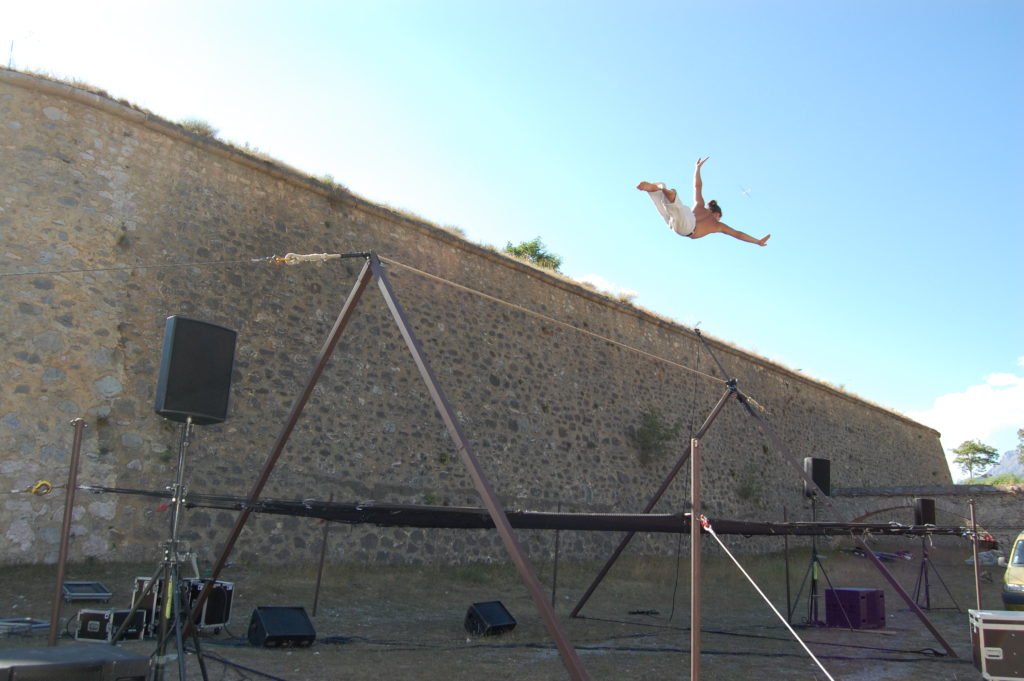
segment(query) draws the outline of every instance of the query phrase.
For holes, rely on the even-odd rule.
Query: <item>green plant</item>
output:
[[[981,479],[976,481],[977,483],[992,485],[1017,485],[1024,484],[1024,478],[1016,474],[1008,473]]]
[[[504,251],[516,257],[524,259],[540,267],[546,268],[558,272],[562,262],[562,258],[555,254],[548,252],[546,248],[538,236],[532,240],[515,245],[508,241]]]
[[[641,464],[647,465],[665,453],[668,444],[677,438],[681,431],[683,425],[679,422],[670,425],[665,419],[657,407],[650,405],[641,413],[639,425],[627,427],[625,434],[627,439],[637,450]]]
[[[745,501],[750,501],[763,496],[763,480],[752,471],[748,471],[740,475],[735,492],[738,498]]]
[[[963,442],[959,447],[951,450],[955,455],[953,463],[961,467],[967,474],[969,479],[973,479],[975,471],[981,474],[998,462],[1000,455],[994,447],[984,444],[977,440]]]
[[[191,118],[180,121],[180,125],[188,131],[201,136],[212,138],[216,138],[219,131],[207,122],[200,119]]]

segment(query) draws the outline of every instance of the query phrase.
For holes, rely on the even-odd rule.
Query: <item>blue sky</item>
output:
[[[562,272],[613,293],[630,292],[636,304],[940,429],[946,450],[972,438],[1009,451],[1024,420],[1024,45],[1024,3],[1014,0],[807,0],[631,3],[596,0],[475,0],[75,2],[62,1],[6,7],[0,26],[0,42],[7,65],[86,82],[171,120],[202,119],[232,144],[249,146],[314,176],[329,176],[359,195],[462,230],[471,241],[500,247],[538,237],[564,260]],[[669,232],[636,182],[664,181],[690,197],[694,159],[711,156],[703,171],[706,198],[720,201],[726,223],[757,236],[774,235],[761,249],[720,235],[690,241]],[[325,244],[325,250],[360,249],[360,244]]]

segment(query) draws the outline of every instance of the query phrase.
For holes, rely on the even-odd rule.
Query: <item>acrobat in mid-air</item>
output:
[[[667,189],[663,183],[640,182],[636,188],[649,193],[657,209],[671,229],[680,235],[696,239],[715,233],[721,233],[749,243],[765,246],[771,234],[758,239],[733,228],[721,221],[722,212],[715,199],[705,204],[702,192],[701,167],[709,158],[697,159],[694,178],[694,205],[692,209],[678,201],[678,192],[674,189]]]

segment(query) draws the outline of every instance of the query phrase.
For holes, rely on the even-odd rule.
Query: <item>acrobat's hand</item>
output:
[[[698,158],[695,165],[697,170],[699,170],[703,165],[710,157],[706,157],[702,158]]]

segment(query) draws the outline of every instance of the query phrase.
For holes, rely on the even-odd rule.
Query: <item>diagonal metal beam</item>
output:
[[[228,559],[271,474],[343,333],[351,320],[356,306],[372,280],[373,272],[367,259],[319,354],[302,392],[294,404],[287,420],[281,431],[257,481],[249,493],[245,507],[238,516],[232,531],[218,559],[204,588],[195,602],[184,633],[188,635],[206,600]]]
[[[576,617],[635,535],[637,531],[630,531],[625,535],[572,611],[569,617]],[[677,461],[658,489],[641,512],[645,514],[651,513],[655,507],[690,457],[692,446]],[[727,383],[727,389],[712,410],[692,440],[698,440],[702,439],[730,397],[736,393],[734,380]]]
[[[444,422],[462,460],[505,546],[560,653],[562,661],[574,681],[588,681],[589,677],[579,657],[571,644],[548,599],[524,550],[520,544],[503,507],[478,460],[449,403],[403,310],[400,305],[376,255],[371,253],[369,259],[370,266],[377,278],[379,287],[404,339],[430,395]]]
[[[857,537],[857,542],[865,549],[865,554],[889,583],[937,640],[951,657],[959,658],[955,651],[936,628],[910,595],[906,592],[891,573],[883,564],[868,545],[863,537]]]

